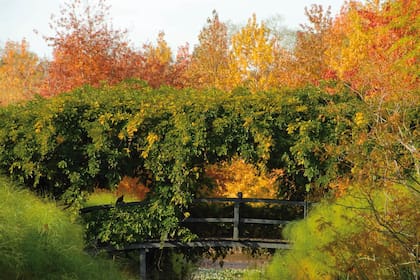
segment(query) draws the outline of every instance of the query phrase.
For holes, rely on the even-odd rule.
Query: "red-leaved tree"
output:
[[[53,58],[49,68],[48,75],[43,87],[43,94],[49,96],[58,94],[86,84],[96,86],[103,82],[114,83],[133,76],[142,58],[138,54],[130,49],[126,35],[126,31],[116,30],[108,23],[109,7],[104,0],[98,0],[97,5],[84,5],[81,0],[69,0],[61,10],[59,17],[52,16],[50,26],[55,32],[53,36],[45,38],[53,48]]]

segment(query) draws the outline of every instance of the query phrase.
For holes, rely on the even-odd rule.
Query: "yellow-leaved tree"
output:
[[[231,88],[242,86],[248,87],[252,92],[268,90],[276,84],[276,79],[273,70],[276,69],[277,46],[275,37],[271,36],[269,29],[264,22],[258,23],[255,14],[248,21],[247,25],[232,36],[230,67],[230,84]]]
[[[271,172],[263,172],[258,170],[254,165],[247,163],[242,159],[238,158],[234,158],[231,162],[224,162],[207,166],[206,171],[206,176],[213,180],[215,188],[203,190],[202,195],[206,196],[223,197],[236,197],[238,192],[242,192],[244,198],[276,198],[278,193],[278,180],[283,174],[283,170],[274,170]]]

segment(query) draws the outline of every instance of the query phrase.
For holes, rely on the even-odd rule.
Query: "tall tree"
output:
[[[114,30],[112,26],[108,21],[109,7],[104,0],[98,0],[96,5],[83,5],[82,0],[69,0],[61,10],[59,18],[53,16],[50,26],[55,32],[54,36],[45,38],[53,47],[53,59],[49,68],[49,74],[44,87],[44,95],[54,95],[64,91],[67,91],[84,84],[97,85],[101,82],[115,83],[134,74],[139,62],[139,57],[129,47],[125,37],[126,31]]]
[[[6,42],[4,49],[0,53],[0,105],[6,105],[17,101],[31,99],[35,94],[39,93],[39,87],[44,75],[44,69],[45,63],[38,58],[37,55],[29,51],[29,46],[25,39],[20,42],[16,42],[10,41]]]
[[[142,60],[138,75],[139,78],[143,79],[149,83],[149,85],[156,88],[164,84],[169,84],[170,75],[171,75],[172,56],[172,52],[170,48],[164,38],[165,35],[164,32],[159,32],[157,40],[155,46],[151,43],[144,44],[142,54]]]
[[[377,96],[398,99],[407,95],[418,87],[418,61],[420,54],[419,47],[419,26],[420,6],[419,1],[403,0],[387,1],[372,1],[363,4],[359,2],[351,2],[345,6],[340,15],[334,22],[330,40],[330,46],[327,52],[328,62],[342,80],[346,81],[351,87],[365,96]],[[417,95],[410,95],[413,99]]]
[[[179,47],[178,50],[175,61],[171,68],[171,75],[168,80],[168,83],[172,86],[178,88],[183,88],[189,86],[188,71],[189,67],[191,63],[191,55],[189,49],[189,44],[187,43],[184,45]]]
[[[275,84],[275,76],[272,69],[275,69],[276,55],[276,44],[275,37],[271,36],[270,31],[267,27],[264,22],[258,24],[255,14],[248,21],[247,25],[237,33],[233,35],[232,40],[230,68],[231,81],[230,82],[231,86],[234,87],[243,85],[250,88],[251,91],[267,90]]]
[[[187,84],[192,87],[205,88],[214,87],[224,89],[228,88],[226,78],[229,74],[229,43],[226,24],[220,21],[217,12],[213,10],[213,17],[208,19],[207,24],[201,31],[199,35],[199,43],[195,48],[192,55],[191,62],[186,72]]]
[[[296,45],[294,51],[294,60],[291,61],[291,70],[294,74],[294,79],[298,86],[307,83],[315,83],[324,78],[329,71],[328,66],[325,62],[325,52],[328,47],[326,40],[326,36],[330,30],[332,22],[331,11],[330,7],[326,10],[320,5],[313,5],[309,8],[305,8],[305,13],[310,23],[301,25],[301,31],[297,31]]]
[[[274,87],[291,87],[296,84],[297,80],[292,70],[294,66],[295,60],[293,52],[295,48],[296,44],[296,32],[286,27],[282,24],[282,17],[278,15],[271,17],[264,21],[265,24],[269,31],[273,41],[274,41],[273,51],[274,55],[274,60],[272,72],[274,76]]]

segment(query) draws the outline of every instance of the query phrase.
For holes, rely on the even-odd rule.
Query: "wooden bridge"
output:
[[[290,249],[290,242],[282,239],[245,237],[241,235],[241,227],[246,224],[263,225],[270,225],[274,226],[285,225],[291,221],[301,219],[307,216],[309,208],[313,203],[305,201],[296,201],[256,198],[242,198],[242,193],[238,193],[238,198],[205,198],[195,199],[193,204],[202,203],[225,203],[233,204],[233,216],[229,217],[189,217],[182,221],[188,228],[188,224],[222,224],[232,224],[232,229],[231,236],[225,237],[211,237],[201,238],[188,242],[182,242],[178,240],[150,240],[143,242],[130,244],[120,249],[110,248],[104,248],[109,251],[122,251],[139,250],[140,279],[146,279],[146,259],[148,250],[153,249],[189,247],[191,248],[198,247],[212,248],[217,247],[228,247],[235,248],[239,247],[254,248],[281,249]],[[269,205],[279,205],[287,207],[300,208],[301,216],[297,216],[292,219],[268,219],[264,217],[254,218],[243,217],[241,214],[241,206],[254,203]],[[99,210],[108,209],[116,206],[113,205],[100,205],[81,209],[82,214]],[[125,203],[125,206],[135,207],[141,205],[141,202]]]

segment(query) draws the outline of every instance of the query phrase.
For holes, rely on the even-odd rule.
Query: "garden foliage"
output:
[[[268,269],[267,274],[269,279],[415,279],[419,272],[418,263],[418,246],[420,223],[420,218],[418,214],[419,196],[412,193],[406,186],[394,185],[381,190],[371,190],[365,186],[356,186],[352,188],[342,197],[334,201],[325,201],[314,209],[306,220],[288,226],[285,231],[287,238],[294,241],[293,249],[288,252],[278,252]]]
[[[42,200],[27,190],[20,190],[6,177],[0,176],[0,194],[1,198],[0,207],[0,270],[2,279],[129,279],[118,270],[116,265],[99,257],[93,258],[84,251],[83,227],[71,221],[68,214],[56,207],[54,201]]]
[[[251,94],[246,89],[238,89],[230,93],[215,91],[174,90],[170,88],[151,89],[140,81],[128,81],[117,86],[96,88],[87,87],[50,99],[37,99],[26,104],[2,108],[0,114],[3,121],[0,125],[0,167],[29,188],[56,197],[77,208],[87,193],[98,187],[112,189],[126,176],[134,176],[149,182],[148,206],[134,210],[137,214],[133,216],[118,208],[110,212],[111,220],[100,229],[101,241],[119,244],[152,237],[159,238],[185,236],[185,231],[178,228],[178,221],[205,180],[204,170],[206,165],[238,157],[257,166],[262,170],[283,169],[285,174],[281,179],[278,195],[302,200],[306,195],[316,200],[333,179],[349,171],[348,167],[340,160],[341,156],[333,148],[346,137],[350,137],[355,113],[363,105],[358,99],[347,93],[331,96],[316,88]]]

